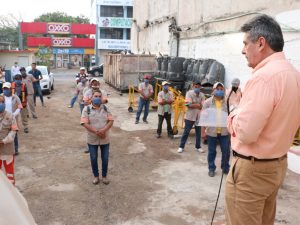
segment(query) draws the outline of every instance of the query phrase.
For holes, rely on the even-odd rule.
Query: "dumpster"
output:
[[[107,83],[114,87],[118,90],[123,91],[127,91],[129,86],[138,86],[141,77],[145,74],[149,74],[153,75],[156,69],[156,62],[155,55],[135,55],[113,54],[108,54],[104,56],[104,64],[103,73],[104,71],[103,77],[106,83]]]

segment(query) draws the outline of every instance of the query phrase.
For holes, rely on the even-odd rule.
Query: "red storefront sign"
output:
[[[70,34],[71,32],[71,24],[67,23],[47,23],[47,32],[50,34]]]
[[[52,46],[57,47],[71,47],[72,45],[72,38],[52,38]]]
[[[40,22],[21,22],[20,24],[22,33],[44,34],[48,33],[52,33],[59,34],[57,33],[66,34],[95,34],[96,32],[96,25],[94,24],[78,24],[60,23],[48,22],[50,23]]]
[[[46,46],[50,47],[51,46],[57,46],[62,47],[62,46],[66,47],[85,48],[94,48],[95,44],[95,40],[94,39],[86,38],[52,38],[52,39],[49,37],[28,37],[27,40],[27,46],[31,47]],[[71,39],[71,43],[70,40],[60,40],[62,39]],[[69,46],[70,42],[72,46]],[[56,39],[55,41],[53,40]]]

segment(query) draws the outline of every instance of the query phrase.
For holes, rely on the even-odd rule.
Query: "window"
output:
[[[100,39],[123,39],[123,29],[117,28],[101,28],[100,31]]]
[[[131,38],[131,29],[126,29],[127,36],[127,40],[130,40]]]
[[[127,16],[128,18],[132,18],[133,16],[133,7],[132,6],[128,6],[127,9]]]
[[[100,11],[100,16],[103,17],[124,17],[123,6],[103,6],[102,4]]]

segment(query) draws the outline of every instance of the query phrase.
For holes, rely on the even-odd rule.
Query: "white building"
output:
[[[96,45],[96,64],[101,63],[106,53],[116,50],[131,50],[130,41],[133,11],[133,0],[91,0],[91,5],[92,11],[91,18],[91,22],[97,24],[96,39],[95,37]]]
[[[132,51],[136,53],[146,52],[167,54],[171,56],[179,56],[189,58],[213,58],[224,64],[226,70],[225,83],[228,86],[233,78],[238,77],[242,80],[242,87],[251,74],[251,69],[247,67],[246,58],[242,56],[241,51],[243,46],[242,42],[243,34],[239,32],[241,25],[258,14],[263,13],[276,17],[284,31],[285,44],[284,51],[288,59],[300,70],[300,56],[299,52],[300,46],[300,9],[300,4],[299,0],[256,0],[252,1],[232,0],[158,0],[134,0],[134,10],[132,32],[131,38],[132,42]]]

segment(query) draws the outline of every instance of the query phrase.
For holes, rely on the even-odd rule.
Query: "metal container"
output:
[[[104,75],[103,75],[105,82],[111,85],[121,91],[127,91],[129,86],[138,86],[139,82],[140,82],[139,78],[146,74],[154,74],[156,67],[156,62],[155,55],[135,55],[113,54],[106,54],[104,61],[104,70],[103,68]]]

